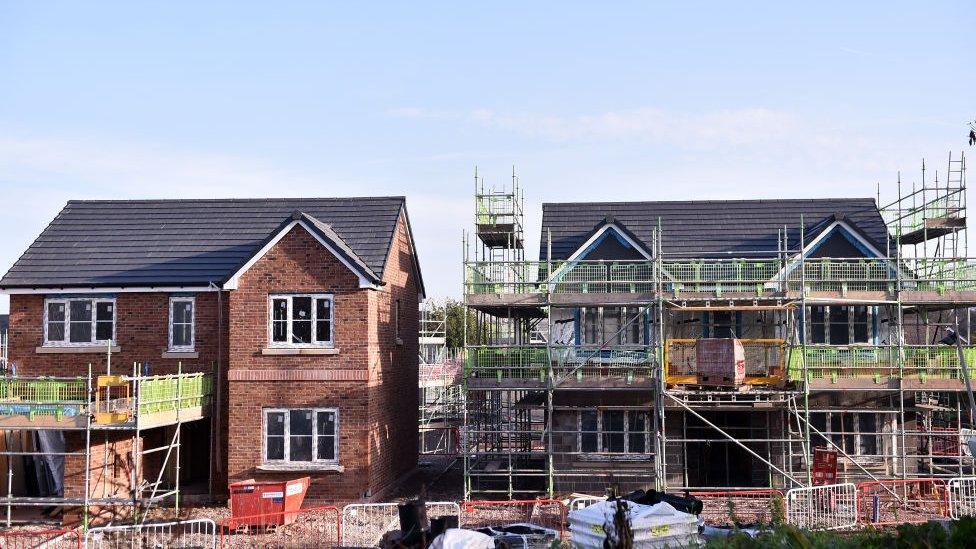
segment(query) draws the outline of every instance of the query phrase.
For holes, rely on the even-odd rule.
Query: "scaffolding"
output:
[[[6,372],[8,368],[8,335],[6,330],[0,330],[0,372]]]
[[[448,348],[446,333],[448,303],[440,303],[427,299],[421,304],[419,344],[420,361],[419,390],[419,427],[420,453],[428,455],[456,455],[458,451],[459,430],[461,426],[463,413],[463,394],[461,382],[462,350]]]
[[[657,220],[642,259],[553,260],[551,237],[545,234],[539,261],[525,260],[521,236],[497,236],[522,225],[519,220],[496,227],[477,217],[474,238],[464,238],[464,301],[476,321],[465,337],[464,489],[466,497],[516,498],[602,492],[611,485],[627,489],[788,489],[813,486],[813,449],[826,448],[838,454],[838,481],[955,477],[973,473],[973,460],[962,443],[972,432],[957,351],[939,343],[949,327],[969,335],[969,308],[976,305],[976,262],[965,256],[965,159],[951,157],[945,183],[925,183],[880,210],[891,238],[880,257],[814,257],[808,254],[810,224],[823,220],[801,218],[778,230],[777,248],[711,256],[668,254],[661,220]],[[709,337],[737,338],[745,354],[745,377],[731,386],[717,386],[706,378],[697,345]],[[498,209],[522,213],[522,193],[513,191],[492,191]],[[960,355],[973,365],[976,346],[965,345]],[[475,199],[480,205],[484,186],[478,184]]]
[[[185,373],[181,362],[173,375],[146,375],[141,364],[133,363],[131,375],[111,374],[111,352],[105,374],[94,374],[90,363],[84,377],[44,377],[10,376],[0,378],[0,425],[5,435],[2,455],[6,462],[6,494],[0,498],[0,505],[6,508],[6,527],[21,520],[14,516],[14,509],[25,508],[60,509],[63,521],[78,520],[84,529],[99,521],[131,518],[134,524],[145,520],[150,509],[170,501],[178,512],[180,506],[182,429],[184,424],[211,417],[212,376],[208,373]],[[61,496],[36,497],[14,493],[16,463],[26,458],[61,461],[61,471],[51,470],[51,475],[60,475]],[[50,440],[53,433],[60,443],[40,443],[41,438]],[[161,440],[158,445],[150,447],[150,438]],[[37,523],[38,516],[29,516],[24,519]]]

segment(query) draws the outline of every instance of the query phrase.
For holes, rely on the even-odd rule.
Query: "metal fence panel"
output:
[[[154,549],[159,548],[216,549],[216,524],[211,519],[194,519],[190,520],[160,523],[150,523],[131,525],[96,527],[89,529],[85,537],[85,549]]]
[[[36,548],[53,549],[82,549],[82,536],[79,530],[63,529],[39,530],[20,529],[0,531],[0,547],[7,549],[32,549]]]
[[[817,530],[825,530],[847,528],[857,526],[858,522],[857,505],[858,491],[856,486],[852,483],[839,484],[797,488],[787,491],[787,522],[798,527]]]
[[[964,516],[976,516],[976,477],[958,477],[949,480],[947,484],[949,503],[949,510],[951,518],[958,519]]]
[[[342,545],[357,547],[379,547],[386,536],[391,533],[400,530],[398,503],[373,503],[371,504],[350,504],[345,506],[342,511]],[[453,502],[427,502],[425,505],[428,518],[448,516],[456,517],[460,525],[461,515],[459,504]]]
[[[879,525],[888,525],[926,522],[930,519],[945,518],[949,516],[949,498],[946,483],[943,479],[928,478],[903,480],[897,479],[863,482],[857,485],[858,495],[859,518],[864,524]]]
[[[575,497],[571,498],[567,507],[567,511],[574,511],[582,509],[607,500],[607,496],[576,495]]]
[[[461,528],[474,529],[489,527],[499,527],[514,524],[530,524],[542,527],[557,532],[561,540],[566,538],[567,507],[560,500],[534,500],[474,501],[465,501],[461,503]]]
[[[707,524],[715,526],[724,526],[730,524],[746,525],[757,524],[770,524],[785,518],[785,498],[782,492],[776,489],[752,489],[754,490],[705,491],[691,492],[690,495],[703,500],[703,509],[700,516]]]
[[[297,549],[311,547],[331,548],[340,545],[342,527],[339,508],[332,506],[323,506],[296,511],[268,513],[241,517],[231,517],[221,520],[219,524],[219,547],[223,549],[256,547],[286,549]]]

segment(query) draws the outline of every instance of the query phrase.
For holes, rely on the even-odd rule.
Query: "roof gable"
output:
[[[376,277],[382,278],[399,217],[405,206],[404,197],[365,197],[355,198],[169,200],[121,201],[70,201],[0,281],[0,289],[139,287],[203,287],[226,282],[277,233],[296,211],[307,214],[309,227],[353,262],[353,256]]]
[[[801,215],[805,226],[805,239],[808,243],[839,217],[848,221],[877,249],[886,250],[887,230],[873,198],[840,198],[836,199],[797,199],[775,200],[619,202],[569,203],[543,203],[542,237],[540,244],[540,256],[545,257],[548,244],[547,235],[551,235],[552,260],[569,258],[591,235],[593,228],[610,216],[617,224],[625,226],[648,249],[652,248],[652,234],[660,219],[662,234],[661,249],[665,254],[690,256],[733,255],[744,257],[776,256],[778,237],[785,227],[789,248],[799,249]]]

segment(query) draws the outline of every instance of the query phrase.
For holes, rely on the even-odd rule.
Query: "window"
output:
[[[394,334],[397,342],[401,341],[400,326],[401,302],[399,298],[395,301],[394,322]]]
[[[265,409],[264,414],[264,462],[293,463],[338,463],[338,410],[326,408],[309,408],[307,409]]]
[[[648,446],[649,437],[648,428],[648,412],[641,410],[586,410],[579,412],[579,451],[587,453],[634,454],[649,453]]]
[[[272,346],[287,347],[331,347],[333,343],[333,297],[329,295],[272,295],[270,299],[270,341]]]
[[[874,311],[873,307],[860,305],[850,306],[833,305],[829,306],[811,306],[809,312],[809,341],[814,344],[846,345],[860,343],[869,343],[872,335],[872,323]]]
[[[172,351],[192,351],[194,348],[194,326],[195,302],[193,297],[171,297],[170,305],[169,349]]]
[[[78,346],[106,344],[115,339],[114,329],[115,325],[115,300],[110,298],[80,298],[78,299],[48,299],[45,303],[45,345],[55,346],[60,345]]]
[[[639,307],[582,307],[580,316],[582,322],[581,337],[581,344],[588,345],[643,345],[644,336],[645,317],[643,309]]]

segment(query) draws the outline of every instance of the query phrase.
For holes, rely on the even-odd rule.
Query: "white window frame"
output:
[[[650,454],[651,443],[650,445],[651,430],[650,426],[651,416],[649,410],[641,409],[628,409],[624,410],[614,409],[596,409],[592,410],[577,410],[577,447],[580,453],[586,455],[629,456],[645,455]],[[609,411],[623,411],[624,415],[624,431],[614,431],[614,433],[621,433],[624,437],[624,452],[612,452],[603,450],[603,437],[605,433],[603,427],[603,413]],[[582,416],[583,412],[597,412],[597,428],[596,433],[598,451],[583,451],[582,446]],[[636,452],[630,451],[630,442],[629,417],[631,413],[645,413],[644,451]]]
[[[193,352],[195,348],[195,326],[196,314],[195,297],[191,296],[171,296],[169,302],[168,340],[168,350],[174,352]],[[173,308],[175,303],[189,302],[191,306],[190,317],[190,341],[189,345],[178,346],[174,344],[174,321]]]
[[[99,347],[107,345],[116,340],[116,335],[118,312],[115,297],[59,297],[57,298],[45,298],[43,314],[43,346],[48,347]],[[92,306],[92,317],[91,322],[92,340],[88,342],[70,342],[70,303],[76,301],[90,301]],[[65,304],[65,327],[64,340],[49,341],[49,321],[48,317],[49,305],[56,303]],[[96,340],[97,334],[97,310],[98,304],[109,303],[112,307],[112,337],[107,340]]]
[[[340,417],[338,408],[324,408],[320,407],[312,408],[298,407],[294,408],[262,408],[262,434],[261,439],[263,464],[338,464],[340,456]],[[288,417],[291,411],[307,410],[313,413],[312,430],[312,461],[293,461],[289,459],[290,449],[290,429]],[[335,418],[334,441],[334,452],[335,458],[330,460],[317,458],[318,452],[318,440],[320,435],[317,434],[317,416],[319,412],[333,413]],[[267,455],[268,417],[270,413],[285,413],[284,432],[284,459],[278,460],[270,460]]]
[[[335,348],[335,305],[334,294],[326,294],[300,293],[302,294],[269,294],[267,303],[268,312],[267,338],[269,347],[274,348]],[[312,299],[311,317],[312,325],[311,334],[313,341],[315,338],[318,319],[317,314],[317,299],[327,299],[330,305],[329,332],[329,340],[325,342],[315,341],[308,343],[293,343],[293,333],[292,329],[293,323],[292,313],[293,307],[293,300],[297,297],[307,297]],[[288,299],[288,310],[286,342],[277,342],[273,340],[274,320],[274,309],[273,305],[275,299]]]

